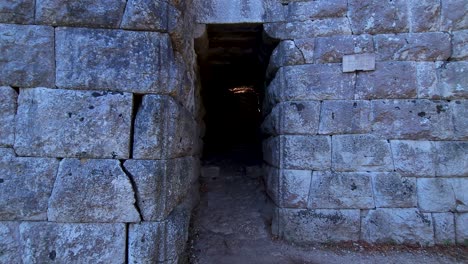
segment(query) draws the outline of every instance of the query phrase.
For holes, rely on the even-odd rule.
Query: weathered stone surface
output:
[[[466,140],[468,140],[468,100],[458,100],[450,102],[450,106],[452,111],[452,120],[454,127],[454,135],[453,139]]]
[[[360,0],[348,0],[349,10],[349,17],[351,22],[352,32],[357,35],[365,33],[373,34],[384,33],[389,33],[408,32],[407,0],[401,0],[390,1],[372,0],[364,1]]]
[[[402,177],[397,173],[373,173],[372,176],[373,185],[375,196],[375,201],[376,207],[381,208],[387,207],[394,208],[417,207],[416,184],[416,178]]]
[[[324,242],[355,241],[359,240],[359,228],[360,214],[359,210],[349,209],[340,210],[326,209],[315,210],[301,209],[277,209],[272,225],[273,233],[284,239],[293,242],[303,243]]]
[[[369,101],[358,100],[352,101],[331,100],[329,101],[323,101],[320,116],[320,121],[319,134],[346,134],[350,133],[353,134],[370,132],[371,126],[371,105]]]
[[[455,30],[468,29],[468,17],[467,13],[468,7],[468,3],[464,0],[445,0],[441,2],[442,6],[441,17],[441,31],[450,31]]]
[[[452,142],[434,142],[435,153],[437,153],[436,170],[436,176],[448,177],[452,177],[456,176],[465,177],[468,175],[468,143],[460,141],[454,141]]]
[[[119,161],[115,160],[92,160],[64,159],[60,164],[55,185],[51,196],[49,200],[48,217],[48,221],[65,222],[140,222],[140,216],[135,206],[135,194],[130,180],[121,167]]]
[[[36,0],[36,10],[35,17],[36,23],[43,24],[61,26],[72,26],[95,27],[109,27],[114,28],[119,26],[125,6],[126,2],[125,0],[110,1],[102,0],[86,0],[74,1],[52,0]]]
[[[453,126],[452,115],[448,103],[444,101],[414,100],[376,100],[371,102],[372,106],[372,111],[374,115],[373,133],[381,136],[387,139],[445,139],[452,138],[453,134]]]
[[[171,4],[166,1],[160,0],[130,0],[127,4],[125,12],[122,20],[121,27],[126,29],[143,30],[170,31],[176,26],[181,15],[179,11]]]
[[[314,61],[315,38],[306,38],[304,39],[296,39],[294,40],[295,46],[299,49],[302,54],[306,64],[312,64]]]
[[[386,140],[382,140],[370,135],[335,135],[332,140],[332,166],[335,171],[393,171],[393,163],[391,154],[390,145]]]
[[[420,32],[435,31],[439,31],[440,26],[441,4],[442,1],[438,0],[413,0],[408,2],[410,32]]]
[[[371,72],[362,72],[357,75],[356,86],[356,99],[379,99],[402,98],[417,98],[417,74],[415,64],[408,62],[381,62],[376,64],[376,70]]]
[[[10,87],[0,86],[0,142],[0,146],[11,146],[14,144],[15,130],[15,118],[17,107],[17,92]]]
[[[25,222],[20,225],[19,229],[22,248],[22,257],[23,263],[49,263],[53,262],[58,263],[125,263],[125,242],[126,232],[124,224],[110,224],[106,223],[98,224],[67,224],[44,222]]]
[[[26,87],[45,86],[54,87],[55,83],[55,78],[54,35],[54,31],[53,27],[45,26],[4,24],[0,24],[0,58],[0,85],[4,85],[16,87]]]
[[[317,132],[319,124],[320,106],[320,101],[292,101],[290,102],[285,102],[277,104],[272,110],[272,112],[266,117],[264,122],[262,125],[262,130],[267,133],[272,135],[287,134],[296,134],[315,135]]]
[[[309,192],[311,182],[312,172],[305,170],[287,170],[279,169],[269,166],[264,166],[265,170],[266,184],[267,192],[278,207],[297,208],[307,208]]]
[[[274,167],[286,169],[313,170],[325,170],[330,168],[331,160],[330,156],[331,146],[330,147],[331,142],[330,137],[326,136],[278,136],[267,139],[263,142],[264,156],[265,161]]]
[[[280,67],[284,66],[293,65],[304,64],[305,62],[304,58],[300,50],[295,45],[294,41],[288,40],[280,42],[271,55],[270,60],[267,71],[267,75],[273,77],[276,72]]]
[[[448,179],[434,178],[418,178],[417,181],[417,187],[418,203],[419,207],[422,211],[429,212],[445,212],[454,211],[456,207],[456,201],[454,191],[452,187],[451,183]]]
[[[0,220],[47,220],[47,203],[53,187],[58,166],[58,162],[56,159],[16,157],[12,149],[0,148],[0,187],[2,191],[0,193]]]
[[[124,163],[124,166],[135,182],[137,202],[141,212],[144,221],[148,221],[163,220],[175,208],[186,195],[194,178],[197,178],[197,166],[195,158],[191,157],[182,158],[167,160],[129,160]]]
[[[198,139],[196,122],[192,118],[189,112],[179,105],[172,97],[157,95],[146,95],[138,112],[135,120],[133,150],[133,158],[138,159],[162,159],[173,158],[190,155],[195,152]]]
[[[176,66],[169,35],[155,32],[150,32],[98,29],[74,28],[57,28],[56,33],[57,75],[57,86],[61,88],[78,89],[89,89],[127,91],[143,93],[169,93],[175,89],[179,80],[172,79]]]
[[[452,52],[451,39],[450,35],[448,33],[436,32],[430,32],[426,33],[392,34],[375,35],[374,39],[376,47],[377,59],[381,61],[396,60],[427,61],[445,61],[450,57]]]
[[[299,2],[293,2],[288,5],[288,21],[303,21],[316,19],[320,18],[341,17],[346,16],[347,6],[347,0],[336,0],[334,1],[321,1]]]
[[[462,60],[468,60],[468,30],[463,30],[459,31],[456,31],[452,32],[452,52],[451,59]]]
[[[344,55],[342,60],[343,68],[343,72],[346,73],[354,72],[359,71],[374,71],[376,67],[376,63],[375,54],[367,53],[363,54]]]
[[[410,176],[433,177],[436,175],[437,154],[434,150],[433,143],[430,141],[422,141],[396,140],[391,142],[392,152],[394,160],[395,170],[405,176]]]
[[[19,222],[11,222],[1,221],[0,224],[0,263],[22,263],[20,252],[21,252],[19,237]]]
[[[436,70],[437,66],[441,62],[418,62],[416,65],[416,70],[417,86],[418,98],[435,99],[440,99],[440,93],[438,87],[439,84]]]
[[[362,229],[361,239],[370,243],[387,243],[410,244],[417,244],[426,246],[434,244],[433,222],[430,214],[421,212],[416,209],[406,209],[400,208],[396,209],[384,208],[372,210],[362,219],[361,225]]]
[[[468,178],[464,177],[460,178],[453,178],[448,180],[452,186],[456,201],[456,211],[459,212],[468,212]]]
[[[301,22],[288,22],[266,23],[264,25],[264,29],[266,33],[271,37],[275,39],[292,39],[309,38],[322,36],[343,35],[347,35],[351,34],[351,30],[347,18],[328,18],[326,19],[309,20]]]
[[[451,99],[468,98],[468,62],[464,61],[458,62],[452,62],[444,64],[437,68],[437,74],[439,82],[437,91],[429,92],[430,95],[442,98]]]
[[[457,243],[461,244],[466,245],[468,241],[468,213],[465,213],[461,214],[456,214],[455,220],[456,230],[456,239]]]
[[[448,245],[455,244],[455,224],[454,215],[451,213],[433,213],[432,216],[434,227],[434,234],[435,244]]]
[[[0,23],[28,24],[33,23],[34,19],[34,0],[3,0],[0,4]]]
[[[369,53],[374,51],[373,38],[369,35],[352,35],[348,36],[341,36],[321,37],[316,39],[315,52],[314,54],[316,63],[339,63],[344,55],[354,54]]]
[[[314,171],[312,175],[312,182],[310,186],[310,192],[308,208],[347,209],[360,209],[375,208],[371,181],[371,177],[369,173],[340,173],[332,172]]]
[[[21,89],[18,101],[18,110],[16,120],[16,127],[15,150],[18,155],[31,156],[99,158],[129,158],[129,153],[132,100],[132,95],[127,93],[64,90],[41,88]]]

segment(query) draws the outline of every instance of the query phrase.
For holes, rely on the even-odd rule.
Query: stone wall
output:
[[[24,0],[18,1],[0,0],[0,259],[0,263],[174,263],[183,262],[191,209],[196,201],[200,146],[199,131],[199,104],[192,31],[195,26],[191,1],[101,0],[88,1]]]

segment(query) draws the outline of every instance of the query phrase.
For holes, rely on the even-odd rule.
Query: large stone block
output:
[[[433,177],[436,175],[437,154],[434,150],[433,142],[429,141],[422,141],[396,140],[391,142],[392,152],[395,166],[395,170],[405,176],[410,176]]]
[[[468,140],[468,100],[457,100],[451,102],[450,105],[452,112],[452,117],[454,128],[454,139],[464,140]]]
[[[430,32],[426,33],[394,34],[388,34],[378,35],[374,37],[376,47],[377,59],[381,61],[396,60],[425,61],[446,61],[451,55],[452,51],[451,38],[448,33],[436,32]]]
[[[440,178],[418,178],[417,181],[417,187],[418,203],[419,207],[422,211],[429,212],[445,212],[454,211],[456,207],[456,203],[455,194],[451,183],[448,179]]]
[[[323,101],[321,109],[320,118],[319,134],[357,134],[370,132],[371,126],[371,105],[369,101],[358,100],[352,101],[331,100],[329,101]]]
[[[133,187],[128,175],[125,174],[118,160],[92,160],[64,159],[60,164],[55,185],[49,200],[48,217],[48,221],[65,222],[140,222],[140,216],[135,205],[136,202]]]
[[[0,58],[0,85],[4,85],[16,87],[55,86],[54,28],[53,27],[45,26],[26,25],[0,24]]]
[[[126,232],[124,224],[111,224],[107,223],[97,224],[67,224],[44,222],[24,222],[19,226],[20,239],[22,247],[22,251],[16,253],[22,256],[23,263],[125,263],[125,250]]]
[[[294,2],[290,3],[287,7],[287,21],[302,21],[318,19],[322,18],[339,17],[345,17],[347,10],[347,0],[336,0],[334,1],[321,1],[299,2]]]
[[[126,29],[141,30],[151,30],[167,32],[172,30],[176,26],[181,15],[179,11],[171,4],[166,1],[160,0],[130,0],[127,4],[125,12],[122,20],[121,27]]]
[[[36,23],[59,26],[71,26],[94,27],[107,27],[114,28],[119,26],[126,3],[125,0],[110,1],[102,0],[82,0],[78,1],[48,0],[36,0],[35,11],[36,9],[35,16]]]
[[[457,60],[468,60],[468,30],[463,30],[459,31],[456,31],[452,32],[452,53],[451,58]]]
[[[382,208],[387,207],[394,208],[417,207],[416,182],[416,178],[402,177],[397,173],[373,173],[372,176],[373,186],[375,198],[375,203],[377,208]]]
[[[408,24],[407,5],[406,0],[385,1],[379,0],[348,0],[349,10],[349,16],[353,33],[358,35],[365,33],[373,34],[384,33],[389,33],[408,32],[409,28]]]
[[[0,86],[0,142],[0,146],[11,146],[14,144],[15,132],[15,118],[17,107],[17,92],[10,87],[3,86],[5,87]]]
[[[391,153],[390,144],[385,140],[378,139],[377,137],[370,135],[335,135],[332,140],[332,168],[336,171],[394,171],[393,162]]]
[[[141,212],[144,221],[158,221],[167,217],[172,211],[182,200],[187,194],[192,183],[197,177],[198,166],[195,158],[191,157],[182,158],[167,160],[128,160],[123,164],[135,183],[137,202]]]
[[[0,148],[0,187],[2,191],[0,193],[0,220],[47,220],[47,205],[54,183],[58,166],[58,160],[54,159],[16,157],[14,153],[11,149]]]
[[[374,199],[371,181],[371,175],[368,173],[347,173],[314,171],[312,175],[312,182],[310,186],[310,192],[308,208],[318,209],[322,208],[333,209],[366,209],[375,208]]]
[[[290,102],[285,102],[277,104],[272,110],[272,112],[266,117],[262,126],[263,131],[269,134],[276,135],[283,134],[292,134],[315,135],[317,132],[319,126],[320,106],[320,101],[292,101]]]
[[[460,244],[466,245],[468,242],[468,213],[464,213],[462,214],[456,214],[455,220],[456,230],[456,242]]]
[[[461,61],[459,62],[452,62],[440,65],[436,70],[439,83],[435,91],[429,91],[429,96],[450,99],[468,98],[468,61]]]
[[[1,221],[0,224],[0,263],[22,263],[20,252],[21,252],[21,247],[19,237],[19,222],[13,222]]]
[[[170,39],[168,34],[153,32],[132,31],[101,29],[71,28],[57,28],[56,32],[57,78],[57,86],[61,88],[78,89],[89,89],[127,91],[141,93],[169,93],[173,92],[178,81],[175,77],[176,65]]]
[[[432,216],[434,227],[434,234],[435,244],[445,245],[455,244],[455,222],[453,213],[433,213]]]
[[[310,20],[298,22],[288,22],[266,23],[264,25],[264,29],[266,33],[272,38],[277,39],[292,39],[309,38],[322,36],[345,35],[349,35],[352,33],[347,19],[343,17],[344,18],[328,18],[324,19]]]
[[[407,209],[399,208],[397,209],[383,208],[381,209],[371,210],[362,220],[361,226],[362,230],[361,239],[370,243],[387,243],[410,244],[417,244],[426,246],[434,244],[433,222],[430,214],[421,212],[416,209]]]
[[[373,38],[369,35],[352,35],[348,36],[343,36],[321,37],[316,39],[315,52],[314,54],[316,63],[340,63],[344,55],[367,53],[372,53],[374,50]]]
[[[441,3],[443,1],[437,0],[412,0],[408,2],[410,32],[420,32],[435,31],[439,31],[440,27]]]
[[[104,158],[128,158],[129,154],[132,102],[132,95],[128,93],[64,90],[41,88],[21,89],[18,101],[18,110],[16,118],[16,127],[15,150],[19,155],[30,156],[65,157]]]
[[[453,178],[448,180],[452,187],[455,195],[456,203],[456,211],[459,212],[468,212],[468,178],[464,177],[460,177],[462,178]]]
[[[267,71],[267,76],[273,77],[277,70],[281,67],[291,65],[296,65],[305,63],[304,57],[298,47],[296,47],[295,42],[291,40],[286,40],[280,42],[271,55],[270,60]]]
[[[444,0],[440,2],[442,7],[441,16],[441,31],[450,31],[455,30],[468,29],[468,17],[467,13],[468,7],[468,2],[465,0]]]
[[[24,24],[32,24],[34,21],[34,8],[35,0],[2,0],[0,4],[0,23]]]
[[[292,242],[303,243],[314,243],[349,241],[359,241],[360,211],[352,209],[339,210],[327,209],[314,210],[304,209],[283,209],[279,208],[274,216],[272,226],[274,234],[282,238]]]
[[[444,142],[434,142],[434,152],[437,153],[436,168],[436,176],[447,177],[455,177],[453,176],[466,177],[468,174],[468,142],[459,141],[455,141],[451,142],[450,141]]]
[[[152,95],[145,95],[142,104],[139,109],[135,120],[133,150],[133,158],[138,159],[165,159],[191,155],[195,153],[198,140],[197,128],[195,120],[191,117],[190,113],[181,106],[170,96]]]
[[[326,170],[330,168],[331,162],[331,140],[329,136],[278,136],[267,139],[263,143],[263,148],[264,158],[266,162],[275,167],[285,169],[312,170]]]
[[[376,64],[376,71],[362,72],[357,75],[356,86],[356,99],[380,99],[403,98],[417,98],[417,73],[415,64],[410,62],[381,62]]]

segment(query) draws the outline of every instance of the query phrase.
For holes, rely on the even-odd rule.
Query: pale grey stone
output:
[[[193,179],[197,177],[197,168],[195,158],[191,157],[182,158],[167,160],[129,160],[124,163],[124,166],[133,179],[135,183],[137,202],[141,212],[144,221],[158,221],[167,217],[172,211],[182,200],[187,195]]]
[[[454,134],[453,139],[464,140],[468,140],[468,100],[458,100],[450,102],[450,105],[452,113],[452,120],[454,127]]]
[[[131,31],[103,29],[69,28],[56,28],[57,86],[61,88],[80,89],[112,90],[145,93],[174,93],[180,80],[176,76],[177,64],[176,66],[170,39],[168,34],[153,32]]]
[[[394,208],[417,207],[416,184],[416,178],[404,177],[397,173],[373,173],[372,177],[374,192],[375,201],[376,207],[381,208],[387,207]]]
[[[32,24],[34,21],[34,0],[2,0],[0,3],[0,23],[24,24]]]
[[[454,195],[455,193],[456,205],[456,212],[468,212],[468,178],[464,177],[462,178],[455,178],[449,179],[449,181],[453,189]]]
[[[444,98],[449,99],[468,98],[468,61],[460,61],[458,62],[452,62],[444,64],[437,68],[437,74],[439,82],[438,91],[433,92],[432,94]]]
[[[99,224],[67,223],[33,222],[22,222],[19,228],[22,250],[21,254],[23,263],[125,263],[125,251],[126,229],[124,224],[119,224],[103,223]]]
[[[296,39],[317,37],[322,36],[345,35],[351,35],[351,30],[347,18],[327,18],[325,19],[309,20],[301,22],[288,22],[264,23],[264,29],[267,35],[275,39]]]
[[[336,171],[393,171],[393,163],[391,153],[390,145],[386,140],[382,140],[372,135],[335,135],[332,140],[332,168]]]
[[[198,139],[196,122],[192,118],[189,112],[182,107],[171,96],[153,95],[145,95],[141,106],[136,116],[135,122],[133,148],[133,158],[138,159],[161,159],[174,158],[194,154]]]
[[[319,126],[320,106],[320,101],[291,101],[277,104],[272,110],[272,112],[266,117],[262,126],[263,132],[274,135],[285,134],[292,134],[315,135],[317,132]]]
[[[415,64],[410,62],[378,62],[376,65],[376,70],[369,72],[362,72],[357,75],[356,86],[356,99],[380,99],[403,98],[417,98],[417,74]]]
[[[456,203],[455,194],[451,183],[449,179],[441,178],[417,178],[417,186],[418,204],[420,209],[425,212],[445,212],[454,211],[456,207]]]
[[[0,142],[0,146],[11,146],[14,144],[15,132],[15,118],[17,107],[17,96],[18,96],[16,91],[10,87],[0,86]]]
[[[163,31],[165,32],[173,30],[177,24],[181,14],[174,6],[166,1],[160,0],[128,0],[124,15],[122,20],[121,27],[126,29],[141,30],[150,30]]]
[[[54,188],[49,200],[48,217],[48,221],[65,222],[140,222],[140,216],[135,206],[135,194],[129,176],[125,174],[118,160],[94,160],[64,159],[60,164]]]
[[[0,148],[0,187],[2,191],[0,193],[0,220],[47,220],[47,203],[53,187],[58,165],[58,159],[16,157],[12,149]]]
[[[408,6],[410,26],[410,32],[420,32],[435,31],[439,31],[440,26],[441,4],[442,1],[438,0],[408,0]]]
[[[455,222],[453,213],[432,213],[432,217],[434,225],[434,234],[435,244],[444,245],[446,246],[455,244]]]
[[[418,94],[418,98],[424,99],[441,99],[441,94],[438,85],[439,85],[437,73],[437,65],[441,62],[418,62],[416,65],[417,90]]]
[[[280,42],[271,55],[270,60],[267,71],[267,76],[274,76],[274,75],[280,67],[291,65],[305,64],[304,58],[300,50],[296,46],[294,41],[290,40],[286,40]]]
[[[374,50],[373,40],[372,36],[368,35],[350,35],[348,36],[342,36],[320,37],[316,39],[316,42],[314,55],[316,63],[340,63],[344,55],[367,53],[372,53]]]
[[[26,25],[0,24],[0,58],[0,85],[4,85],[16,87],[28,87],[45,86],[54,87],[55,81],[54,31],[53,27],[46,26]]]
[[[263,142],[264,158],[266,162],[275,167],[285,169],[312,170],[325,170],[330,168],[331,160],[331,140],[329,136],[298,136],[280,136],[269,138]]]
[[[341,17],[346,16],[347,8],[347,0],[336,0],[334,1],[321,1],[299,2],[294,2],[290,3],[287,7],[288,13],[288,21],[303,21],[316,19],[320,18]]]
[[[128,93],[65,90],[40,88],[21,89],[18,101],[18,110],[16,118],[16,127],[15,150],[19,155],[30,156],[65,157],[104,158],[128,158],[129,154],[132,102],[132,95]]]
[[[371,174],[367,173],[347,173],[316,171],[314,171],[312,175],[312,182],[310,186],[310,193],[308,207],[315,209],[319,208],[334,209],[369,209],[375,207],[371,181]]]
[[[437,155],[434,149],[433,143],[430,141],[421,141],[399,140],[393,140],[391,143],[393,158],[394,158],[395,170],[405,176],[435,177],[436,173]]]
[[[374,71],[376,66],[375,55],[376,54],[371,54],[367,53],[363,54],[343,55],[343,72],[346,73],[360,71]]]
[[[444,142],[440,142],[434,142],[435,152],[437,153],[436,168],[436,176],[447,177],[455,177],[453,176],[466,177],[468,174],[468,142],[457,141],[449,142],[451,141]]]
[[[442,7],[441,16],[441,31],[450,31],[455,30],[468,29],[468,2],[465,0],[441,0]]]
[[[370,243],[386,243],[409,244],[418,244],[424,246],[434,245],[434,241],[433,222],[430,214],[421,212],[416,209],[396,208],[398,209],[382,208],[380,209],[372,210],[363,218],[361,223],[362,229],[361,239]]]
[[[126,0],[109,1],[103,0],[84,0],[74,1],[52,0],[36,0],[35,11],[36,9],[35,16],[36,23],[57,26],[71,26],[94,27],[107,27],[114,28],[119,26],[125,6]]]
[[[406,0],[396,0],[392,1],[370,0],[366,1],[358,0],[348,0],[349,10],[348,16],[349,16],[353,33],[357,35],[365,33],[373,34],[386,33],[408,32],[408,24],[407,5]]]
[[[320,121],[319,134],[351,134],[366,133],[370,132],[371,126],[371,105],[369,101],[357,100],[351,101],[331,100],[329,101],[323,101],[320,116]]]
[[[461,214],[456,214],[455,220],[456,230],[456,242],[460,244],[466,245],[468,242],[468,213],[463,213]]]
[[[297,48],[299,49],[303,56],[305,63],[310,64],[312,64],[314,61],[315,40],[314,38],[313,38],[306,38],[302,39],[295,39],[294,42]]]
[[[19,222],[13,222],[1,221],[0,224],[0,263],[22,263],[20,252],[21,252],[21,248],[19,237]]]
[[[359,240],[360,213],[359,210],[351,209],[336,210],[330,209],[308,210],[310,209],[287,209],[278,208],[274,216],[272,226],[274,234],[288,241],[299,243],[329,242],[350,241],[355,241]]]
[[[452,59],[461,60],[468,60],[468,30],[462,30],[460,31],[456,31],[452,32],[452,53],[451,57]]]

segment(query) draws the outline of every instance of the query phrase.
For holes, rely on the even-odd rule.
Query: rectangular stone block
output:
[[[370,211],[362,219],[361,225],[362,229],[361,239],[370,243],[386,243],[409,244],[417,244],[423,246],[429,246],[434,244],[434,239],[433,224],[431,214],[421,212],[417,209],[411,208],[397,208],[393,209],[389,208],[382,208]]]
[[[415,177],[432,177],[436,176],[437,158],[437,154],[431,141],[420,141],[398,140],[391,141],[392,152],[394,160],[395,170],[405,176]]]
[[[376,66],[375,59],[375,54],[371,54],[367,53],[366,54],[344,55],[343,58],[343,72],[346,73],[360,71],[374,71]]]
[[[14,144],[15,130],[15,118],[17,107],[17,96],[18,96],[16,91],[10,87],[4,86],[0,86],[0,142],[0,146],[11,146]]]
[[[436,70],[438,79],[438,85],[436,91],[430,91],[429,94],[433,97],[437,97],[447,99],[455,99],[468,98],[468,61],[461,61],[459,62],[452,62],[440,65]]]
[[[32,24],[34,21],[34,8],[35,0],[3,0],[0,4],[0,23],[23,24]]]
[[[299,209],[283,209],[279,208],[276,212],[272,223],[273,233],[288,241],[298,243],[322,243],[325,241],[329,242],[352,241],[359,241],[360,214],[359,210],[349,209],[342,210],[324,209],[319,210]]]
[[[442,1],[438,0],[413,0],[408,2],[408,6],[410,26],[410,32],[418,32],[439,31],[440,27],[441,5]]]
[[[452,113],[452,117],[454,128],[454,139],[463,140],[468,140],[468,100],[458,100],[450,102],[450,106]]]
[[[369,72],[362,72],[357,74],[356,87],[356,92],[355,99],[380,99],[403,98],[417,98],[417,73],[415,64],[408,62],[381,62],[376,64],[376,70]]]
[[[36,0],[35,11],[36,9],[35,16],[36,23],[57,26],[71,26],[94,27],[107,27],[114,28],[119,26],[125,6],[126,2],[125,0],[112,1],[100,0],[82,0],[78,1],[48,0]]]
[[[49,200],[48,211],[48,221],[81,223],[92,222],[105,222],[109,223],[126,222],[140,222],[140,215],[135,205],[136,202],[134,190],[130,178],[122,169],[120,162],[116,160],[106,160],[104,159],[96,160],[65,159],[61,161],[56,180],[55,186]]]
[[[375,200],[375,204],[377,208],[383,208],[387,207],[394,208],[417,207],[416,184],[416,178],[404,177],[397,173],[373,173],[372,178]]]
[[[330,169],[331,161],[331,140],[329,136],[276,136],[263,141],[263,146],[264,160],[271,165],[278,168],[287,169],[310,170],[325,170]]]
[[[25,222],[20,224],[19,231],[22,250],[16,253],[22,256],[23,263],[49,263],[53,262],[58,263],[125,263],[125,251],[126,229],[124,224],[111,224],[107,223],[95,224],[88,224],[76,223],[70,224],[43,222]]]
[[[264,132],[271,135],[289,134],[316,135],[319,126],[320,106],[320,101],[291,101],[277,104],[272,110],[272,112],[266,117],[262,126],[263,133]]]
[[[144,0],[130,0],[127,4],[121,25],[122,28],[136,30],[159,31],[166,32],[172,30],[179,21],[181,14],[173,5],[165,1],[159,0],[154,1]]]
[[[441,31],[452,31],[457,30],[468,29],[468,17],[466,14],[466,10],[468,10],[468,3],[464,0],[442,0],[441,3],[442,10],[441,11]]]
[[[62,157],[102,158],[129,158],[131,117],[132,111],[132,94],[126,93],[91,91],[81,91],[40,88],[21,89],[18,101],[18,109],[16,121],[16,127],[15,150],[18,155],[31,156]]]
[[[464,177],[460,177],[462,178],[455,178],[449,179],[449,181],[453,189],[454,195],[455,193],[456,205],[456,212],[468,212],[468,178]]]
[[[449,142],[451,141],[444,142],[434,142],[434,152],[437,153],[436,168],[436,176],[447,177],[466,177],[468,174],[468,142],[457,141]]]
[[[61,88],[74,89],[112,90],[143,93],[169,93],[175,91],[178,80],[175,74],[175,61],[170,39],[168,34],[153,32],[76,28],[56,28],[57,86]]]
[[[365,33],[371,34],[409,32],[407,5],[407,1],[405,0],[386,1],[376,0],[369,0],[365,1],[359,0],[349,0],[348,3],[349,11],[348,15],[350,19],[353,34],[359,35]]]
[[[291,40],[284,40],[286,41],[281,41],[273,51],[271,56],[267,70],[267,77],[272,78],[280,67],[291,65],[296,65],[305,64],[304,57],[298,47],[296,47],[295,42]]]
[[[329,18],[313,20],[309,20],[296,22],[288,22],[264,23],[264,29],[267,35],[275,39],[279,39],[283,40],[288,39],[293,39],[310,38],[323,36],[344,35],[351,35],[351,31],[348,20],[344,17],[338,18]]]
[[[447,212],[454,211],[456,207],[456,203],[455,194],[451,183],[449,179],[441,178],[418,178],[417,181],[417,186],[418,204],[420,209],[425,212]]]
[[[134,128],[133,155],[134,159],[166,159],[192,155],[196,152],[196,145],[198,142],[197,125],[189,112],[180,105],[170,96],[154,95],[145,95],[141,105],[136,116]]]
[[[47,26],[24,25],[0,24],[0,58],[0,86],[3,85],[15,87],[31,87],[42,86],[55,87],[55,67],[54,44],[54,28]]]
[[[314,55],[316,63],[341,63],[343,56],[352,54],[371,53],[374,51],[373,38],[369,35],[343,35],[345,36],[340,36],[322,37],[316,38],[315,52]],[[315,1],[310,3],[316,3]],[[323,2],[328,2],[326,1],[320,1]]]
[[[335,100],[323,101],[320,116],[320,125],[318,133],[321,134],[327,134],[331,135],[336,134],[351,134],[368,133],[371,129],[371,105],[369,101],[357,100],[353,101],[351,100],[347,101]]]
[[[432,213],[432,217],[434,225],[434,234],[435,244],[442,245],[446,246],[455,244],[455,222],[453,213]]]
[[[376,48],[377,60],[381,61],[396,60],[425,61],[445,61],[450,57],[452,52],[451,37],[448,33],[438,32],[428,32],[426,33],[392,34],[375,35],[374,40]]]
[[[21,255],[18,253],[21,252],[21,247],[19,237],[19,222],[14,222],[0,221],[0,263],[22,263]]]
[[[0,187],[2,191],[0,193],[0,221],[11,220],[47,220],[47,205],[54,183],[58,166],[58,159],[16,157],[12,149],[0,148]]]
[[[462,214],[457,214],[455,215],[456,235],[456,243],[466,245],[468,240],[468,213],[460,213]]]
[[[451,58],[457,60],[468,60],[468,30],[459,30],[461,31],[456,31],[452,32],[452,53]]]
[[[288,21],[302,21],[318,19],[322,18],[341,17],[345,17],[347,10],[347,0],[336,0],[334,1],[321,1],[299,2],[293,2],[287,5],[287,15]]]
[[[438,64],[441,62],[416,62],[416,68],[417,88],[418,98],[433,99],[439,99],[441,98],[438,86],[439,82],[436,69]]]
[[[312,182],[310,186],[310,192],[308,208],[317,209],[323,208],[330,209],[367,209],[374,208],[374,198],[371,181],[371,175],[368,173],[345,173],[321,171],[314,171],[312,175]]]
[[[386,140],[382,140],[372,135],[337,135],[332,137],[332,168],[336,171],[394,171],[391,152],[390,145]]]

